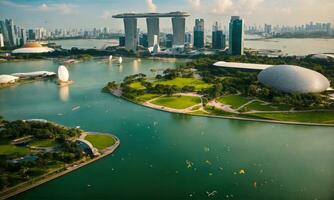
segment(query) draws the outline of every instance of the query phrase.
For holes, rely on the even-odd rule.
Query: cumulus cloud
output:
[[[265,0],[241,0],[240,3],[242,7],[250,9],[254,9],[255,8],[263,2]]]
[[[234,5],[232,1],[233,0],[216,0],[216,1],[214,8],[212,8],[211,12],[215,14],[224,14],[232,9]]]
[[[146,0],[147,7],[150,12],[156,12],[157,8],[157,7],[153,2],[153,0]]]
[[[188,0],[188,1],[191,6],[191,7],[196,8],[200,8],[201,6],[201,0]]]

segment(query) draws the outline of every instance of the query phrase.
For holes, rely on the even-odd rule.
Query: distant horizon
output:
[[[205,29],[209,30],[216,20],[226,28],[232,14],[240,16],[244,19],[247,26],[262,26],[266,24],[285,26],[299,26],[311,22],[318,23],[330,23],[334,24],[334,1],[330,0],[283,0],[279,2],[272,0],[173,0],[166,2],[159,0],[142,0],[142,4],[135,0],[113,0],[115,1],[100,0],[96,2],[91,2],[87,0],[73,0],[69,1],[51,0],[4,0],[0,2],[0,19],[13,19],[15,24],[21,27],[28,28],[38,28],[43,27],[50,30],[58,28],[67,29],[83,29],[108,27],[114,32],[118,32],[124,29],[123,24],[121,19],[113,19],[112,15],[123,13],[140,12],[153,12],[162,13],[180,11],[189,12],[191,16],[187,18],[186,27],[186,31],[191,31],[194,25],[194,19],[202,17],[205,21]],[[170,19],[160,19],[161,25],[161,30],[170,30],[171,26]],[[146,30],[146,23],[144,19],[138,19],[138,27],[142,30]]]

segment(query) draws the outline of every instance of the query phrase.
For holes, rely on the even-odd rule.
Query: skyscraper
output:
[[[229,50],[230,54],[235,55],[243,55],[244,53],[244,21],[238,16],[232,16],[229,25]]]
[[[17,45],[16,40],[17,42],[16,37],[14,25],[14,23],[12,19],[6,19],[5,22],[8,32],[9,40],[9,46],[12,47]]]
[[[139,39],[140,43],[139,41],[140,45],[141,45],[146,48],[148,48],[149,47],[148,34],[144,33],[143,35],[142,33]],[[153,47],[153,42],[152,45]]]
[[[120,47],[124,47],[125,45],[125,36],[120,36],[119,39],[119,45]]]
[[[190,44],[192,43],[192,34],[188,32],[186,33],[185,34],[185,44],[189,45]]]
[[[20,45],[25,45],[27,40],[27,36],[26,31],[25,29],[20,29]]]
[[[7,27],[5,21],[0,20],[0,32],[2,33],[3,37],[4,46],[8,47],[9,46],[10,46],[9,36]]]
[[[3,48],[4,46],[4,40],[3,35],[4,34],[0,33],[0,48]]]
[[[183,17],[174,17],[172,18],[173,36],[173,47],[184,47],[185,39],[184,41],[185,31],[185,18]]]
[[[203,48],[204,46],[204,19],[197,19],[195,20],[194,33],[194,45],[193,43],[194,48]]]
[[[217,22],[213,25],[212,32],[212,48],[215,49],[225,49],[226,47],[226,36],[221,29],[221,28],[218,24],[218,22]]]
[[[36,39],[36,35],[33,29],[29,29],[28,32],[28,40],[35,40]]]
[[[272,32],[272,26],[267,24],[265,24],[264,27],[264,32],[267,34],[271,34]]]

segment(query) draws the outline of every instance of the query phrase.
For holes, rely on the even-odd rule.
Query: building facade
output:
[[[212,32],[212,48],[215,49],[225,49],[226,47],[226,36],[221,29],[221,26],[218,25],[218,22],[217,22],[213,25]]]
[[[193,47],[196,48],[203,48],[204,46],[204,19],[197,19],[195,20],[194,33],[194,40]]]
[[[229,25],[229,50],[230,54],[235,55],[243,55],[244,53],[244,21],[238,16],[232,16]]]

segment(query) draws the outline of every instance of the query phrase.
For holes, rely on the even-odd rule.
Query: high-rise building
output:
[[[194,42],[193,44],[194,48],[203,48],[204,46],[204,19],[197,19],[195,20],[194,33]]]
[[[3,35],[4,34],[0,33],[0,48],[3,48],[4,46],[4,40]]]
[[[137,22],[137,18],[124,18],[123,21],[124,21],[125,37],[125,47],[128,51],[132,50],[130,51],[136,52],[137,51],[138,39]]]
[[[144,33],[143,35],[142,33],[139,39],[139,44],[143,46],[144,47],[148,48],[149,47],[148,34]],[[153,44],[152,45],[153,47]]]
[[[125,36],[120,36],[119,39],[119,45],[120,47],[124,47],[125,45]]]
[[[172,18],[173,36],[173,47],[184,47],[184,43],[185,43],[184,39],[185,33],[185,18],[183,17],[174,17]]]
[[[24,29],[20,29],[20,45],[22,46],[26,44],[27,38],[26,30]]]
[[[3,37],[4,46],[9,47],[10,47],[10,43],[8,30],[6,25],[5,21],[0,20],[0,32],[2,33]]]
[[[28,40],[36,40],[36,35],[33,29],[29,29],[28,32]]]
[[[189,45],[190,44],[192,43],[192,34],[190,32],[186,32],[188,33],[185,33],[185,44]]]
[[[9,40],[9,46],[12,47],[17,46],[16,34],[15,33],[14,23],[12,19],[6,19],[5,22],[8,32]]]
[[[155,34],[158,38],[158,43],[159,41],[159,36],[160,32],[159,25],[159,18],[157,17],[148,17],[150,18],[146,18],[147,26],[147,31],[148,47],[152,47],[154,46],[154,42]]]
[[[223,32],[220,25],[219,26],[217,21],[213,26],[212,31],[212,48],[215,49],[225,49],[226,47],[226,36]]]
[[[170,48],[172,48],[173,44],[173,34],[166,34],[165,45],[165,47]]]
[[[244,53],[244,21],[238,16],[232,16],[229,25],[229,50],[230,54],[235,55],[243,55]]]
[[[264,32],[267,34],[271,34],[272,32],[272,26],[267,24],[265,24],[264,27]]]

